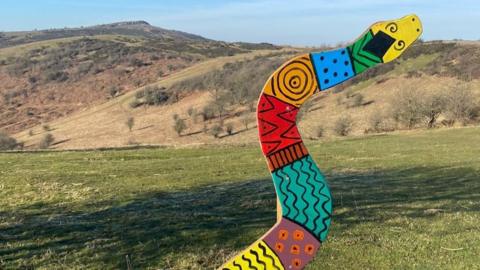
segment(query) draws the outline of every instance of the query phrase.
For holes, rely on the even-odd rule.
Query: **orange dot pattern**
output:
[[[321,243],[310,233],[298,224],[286,219],[282,219],[278,225],[263,239],[272,249],[275,252],[286,269],[301,269],[313,259]]]

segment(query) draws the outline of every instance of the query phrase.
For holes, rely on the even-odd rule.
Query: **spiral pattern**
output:
[[[398,25],[394,22],[390,22],[392,23],[387,24],[385,28],[387,30],[391,32],[392,33],[396,33],[398,30]]]
[[[309,55],[305,55],[298,57],[287,63],[274,73],[265,87],[265,94],[274,96],[283,101],[298,107],[306,101],[315,91],[317,87],[314,70]]]
[[[399,40],[399,41],[395,43],[394,48],[394,49],[398,51],[403,51],[401,50],[405,49],[406,45],[404,41],[403,40]]]

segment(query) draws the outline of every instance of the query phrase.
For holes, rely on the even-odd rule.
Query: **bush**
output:
[[[131,132],[134,126],[135,122],[135,121],[133,117],[129,117],[126,122],[127,123],[125,123],[129,130]]]
[[[53,135],[49,133],[42,138],[42,139],[39,144],[39,148],[42,149],[46,149],[50,147],[53,144],[54,140],[55,140]]]
[[[215,117],[215,109],[210,106],[205,106],[203,109],[202,114],[204,122],[205,121],[216,118]]]
[[[229,134],[227,135],[232,135],[233,133],[234,128],[232,124],[230,123],[226,125],[226,132]]]
[[[145,65],[145,63],[140,59],[134,57],[132,58],[131,58],[129,62],[129,66],[136,67],[141,67]]]
[[[47,73],[45,79],[47,82],[52,81],[62,82],[68,80],[68,73],[67,73],[63,71],[51,71]]]
[[[175,120],[174,129],[179,136],[182,134],[182,133],[187,127],[184,120],[179,118],[176,118]]]
[[[13,138],[3,133],[0,133],[0,151],[11,150],[13,150],[19,148],[20,144]]]
[[[325,128],[322,126],[318,126],[316,129],[316,134],[317,138],[322,138],[325,134]]]
[[[218,138],[219,136],[223,131],[223,129],[221,125],[215,125],[210,129],[210,133],[213,137],[214,135],[214,138]]]
[[[191,117],[196,114],[196,112],[195,108],[191,107],[189,107],[187,111],[187,114]]]
[[[353,122],[351,118],[348,116],[343,116],[338,119],[337,120],[334,125],[334,133],[340,136],[347,136],[351,131],[353,126]]]
[[[248,126],[249,124],[252,120],[252,119],[248,112],[245,112],[241,117],[241,121],[245,127],[246,130],[248,130]]]
[[[365,131],[365,133],[370,133],[375,132],[373,133],[388,132],[393,131],[396,129],[395,128],[390,121],[390,120],[386,114],[381,112],[382,111],[374,111],[370,116],[368,120],[369,120],[369,126]]]
[[[436,92],[434,93],[426,94],[422,99],[421,103],[422,107],[422,114],[426,120],[427,128],[431,128],[435,127],[438,117],[445,111],[446,105],[446,98],[442,93]]]
[[[360,93],[356,94],[353,98],[352,105],[354,107],[359,107],[363,105],[364,103],[364,96],[361,94]]]
[[[394,99],[391,101],[392,117],[394,119],[398,122],[404,125],[410,129],[414,128],[417,124],[421,122],[422,118],[423,118],[422,97],[419,92],[412,89],[402,89],[398,94],[394,95]]]
[[[446,99],[446,115],[449,119],[452,125],[456,121],[460,122],[464,125],[471,121],[475,120],[479,115],[480,109],[480,105],[477,99],[471,90],[464,85],[460,85],[449,89]]]
[[[118,87],[116,86],[111,86],[109,89],[110,98],[111,96],[112,98],[116,96],[120,91]]]
[[[144,103],[148,105],[153,105],[157,106],[162,104],[168,101],[170,97],[166,92],[164,87],[147,87],[142,91],[138,92],[136,95],[137,98],[144,98]]]

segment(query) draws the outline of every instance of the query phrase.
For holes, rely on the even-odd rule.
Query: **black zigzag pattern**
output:
[[[232,263],[233,267],[223,267],[222,270],[258,270],[262,269],[269,270],[282,270],[284,269],[279,260],[270,255],[268,251],[273,254],[274,254],[264,242],[259,242],[257,245],[244,252],[242,255],[237,257]]]

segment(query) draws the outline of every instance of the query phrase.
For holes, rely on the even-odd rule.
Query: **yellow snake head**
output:
[[[373,38],[366,44],[363,50],[369,52],[382,59],[384,63],[390,62],[401,55],[405,50],[419,38],[423,31],[422,24],[418,16],[412,14],[397,20],[385,21],[376,23],[371,26],[369,31],[373,34]]]

